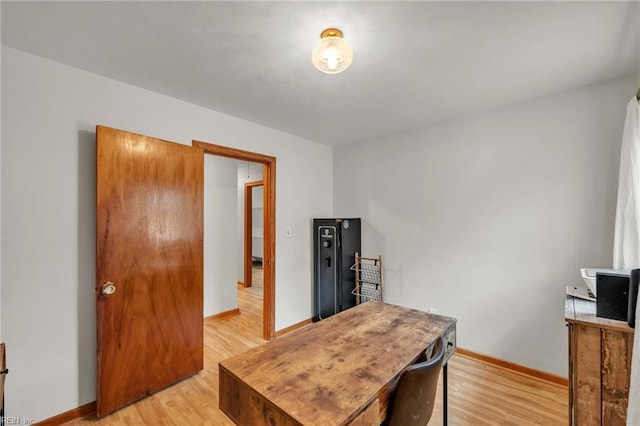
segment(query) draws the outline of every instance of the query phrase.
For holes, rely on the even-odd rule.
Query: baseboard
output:
[[[276,338],[303,327],[312,323],[312,318],[310,318],[300,322],[284,328],[275,332],[275,336]]]
[[[482,354],[477,353],[457,346],[456,351],[457,354],[482,361],[486,362],[490,364],[502,367],[506,369],[518,372],[523,374],[568,387],[568,378],[524,366],[508,361]]]
[[[96,403],[94,401],[55,416],[44,420],[40,422],[35,423],[35,425],[42,426],[54,426],[61,425],[67,422],[84,418],[91,417],[95,416]]]
[[[222,312],[220,313],[205,317],[203,321],[207,322],[224,318],[240,314],[240,312],[239,308],[236,308],[231,310]]]

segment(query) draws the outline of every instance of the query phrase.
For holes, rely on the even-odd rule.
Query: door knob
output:
[[[116,288],[115,284],[109,281],[107,281],[102,285],[101,294],[104,296],[108,296],[113,294],[116,292]]]

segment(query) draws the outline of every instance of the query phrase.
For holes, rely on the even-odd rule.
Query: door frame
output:
[[[263,163],[264,203],[264,251],[263,266],[264,270],[263,293],[263,338],[270,341],[275,335],[275,241],[276,161],[275,157],[238,149],[196,140],[192,140],[192,146],[202,149],[204,153],[245,161]]]
[[[264,181],[260,180],[261,181],[246,182],[244,188],[244,258],[243,263],[244,278],[243,287],[252,287],[252,276],[253,230],[253,219],[252,215],[253,201],[253,189],[260,186],[263,186],[263,207],[264,205]],[[263,230],[263,265],[264,263],[264,232]]]

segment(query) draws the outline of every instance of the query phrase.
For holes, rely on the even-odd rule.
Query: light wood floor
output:
[[[100,420],[85,419],[67,423],[74,425],[94,424],[103,425],[230,425],[234,424],[218,409],[218,362],[264,342],[260,337],[261,323],[262,286],[238,289],[241,315],[205,322],[205,359],[204,370],[197,375]],[[566,387],[534,378],[460,355],[454,355],[449,364],[449,425],[479,425],[518,425],[566,425],[568,421],[568,396]],[[430,425],[442,425],[442,403],[440,386],[436,408]]]
[[[263,335],[263,268],[261,264],[254,263],[252,269],[252,286],[248,288],[238,286],[238,303],[242,318],[242,329],[240,333],[249,335],[260,339]]]

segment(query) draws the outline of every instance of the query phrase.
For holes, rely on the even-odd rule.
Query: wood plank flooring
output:
[[[239,302],[241,314],[223,319],[205,322],[205,359],[204,370],[192,377],[100,420],[83,419],[65,423],[69,425],[185,425],[230,425],[234,424],[218,409],[218,362],[264,342],[261,338],[261,287],[239,288]],[[568,394],[565,386],[534,378],[480,361],[456,354],[449,362],[449,425],[491,426],[500,425],[541,425],[548,426],[568,424]],[[442,389],[440,385],[436,407],[430,425],[442,425]]]
[[[247,288],[238,285],[238,303],[240,311],[242,330],[239,331],[240,334],[246,334],[261,339],[263,335],[263,269],[261,264],[254,263],[252,269],[252,286]]]

